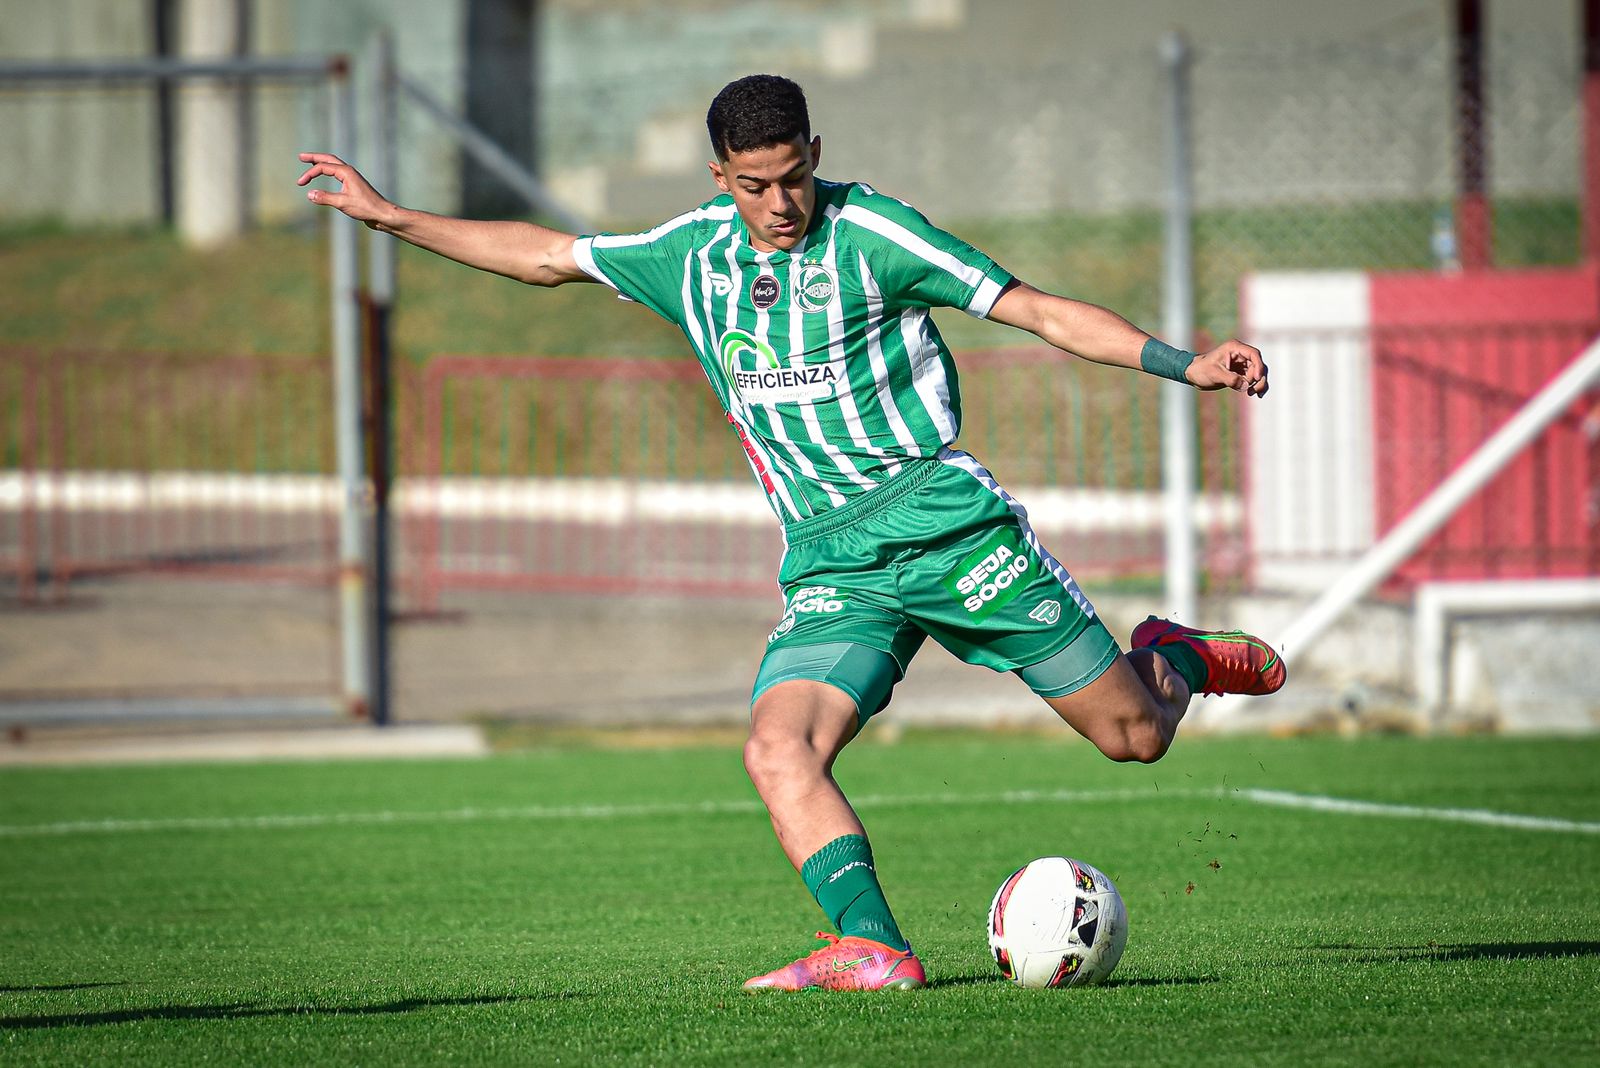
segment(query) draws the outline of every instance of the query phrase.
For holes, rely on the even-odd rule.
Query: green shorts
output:
[[[787,547],[779,575],[786,611],[770,635],[751,701],[779,682],[804,678],[829,683],[851,694],[862,722],[880,710],[928,635],[962,660],[998,671],[1015,671],[1041,696],[1064,696],[1094,681],[1121,652],[1068,571],[1042,547],[1028,524],[1025,510],[967,453],[945,448],[936,458],[911,461],[896,478],[834,510],[786,527]]]

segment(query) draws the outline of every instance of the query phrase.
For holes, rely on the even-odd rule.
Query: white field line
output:
[[[563,520],[616,526],[643,521],[712,521],[733,525],[768,526],[772,515],[761,494],[743,482],[701,482],[596,478],[543,478],[448,477],[398,479],[394,488],[394,505],[398,515],[439,513],[453,519]],[[150,473],[104,471],[36,472],[0,471],[0,511],[19,511],[26,502],[39,509],[130,512],[166,509],[210,508],[272,512],[333,512],[343,496],[337,478],[311,475],[255,475],[174,471]],[[1018,487],[1014,494],[1026,502],[1034,525],[1075,531],[1158,529],[1163,521],[1162,495],[1157,491],[1040,487]],[[1237,527],[1243,514],[1239,497],[1205,495],[1195,501],[1197,523]]]
[[[1239,797],[1262,805],[1355,815],[1421,819],[1443,822],[1466,823],[1514,829],[1590,834],[1600,834],[1600,822],[1588,822],[1496,812],[1491,810],[1427,807],[1360,801],[1323,796],[1259,789],[1241,789]]]
[[[176,830],[242,830],[448,822],[577,820],[692,815],[765,814],[765,807],[755,798],[725,801],[472,808],[434,811],[390,811],[244,817],[204,817],[138,820],[97,820],[28,825],[0,825],[0,838],[100,833],[154,832]],[[1101,791],[1013,791],[983,795],[950,793],[898,796],[867,795],[851,800],[855,808],[956,807],[966,805],[1076,802],[1099,803],[1222,796],[1214,791],[1105,790]]]
[[[78,821],[27,825],[0,825],[0,838],[202,830],[248,830],[493,821],[535,821],[764,813],[764,807],[756,798],[716,802],[571,805],[457,809],[436,811],[390,811],[267,816]],[[1177,789],[1173,790],[1019,791],[985,794],[945,793],[901,796],[869,795],[854,799],[855,808],[915,808],[1042,803],[1110,803],[1180,799],[1242,800],[1266,806],[1299,808],[1343,814],[1471,823],[1516,829],[1600,835],[1600,824],[1488,811],[1386,804],[1261,789],[1240,788],[1232,790]]]

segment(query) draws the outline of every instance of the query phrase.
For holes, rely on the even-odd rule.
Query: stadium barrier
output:
[[[23,605],[77,601],[77,607],[99,609],[39,621],[40,634],[114,649],[103,672],[10,671],[0,699],[0,724],[16,730],[35,725],[231,717],[294,719],[351,713],[338,688],[336,663],[315,654],[337,648],[333,593],[338,574],[339,482],[332,476],[332,407],[326,358],[0,349],[0,593],[9,585]],[[216,656],[206,626],[240,627],[237,656]],[[259,617],[277,619],[275,647],[250,628]],[[178,590],[161,584],[174,579],[215,583]],[[38,636],[20,648],[45,650]],[[267,594],[263,582],[291,588]]]
[[[1375,374],[1387,385],[1374,394],[1377,516],[1380,530],[1392,529],[1496,429],[1504,425],[1600,333],[1600,324],[1421,328],[1402,326],[1375,329],[1372,348]],[[1394,581],[1405,586],[1441,579],[1600,575],[1600,393],[1592,392],[1555,419],[1539,438],[1395,572]]]
[[[736,440],[693,360],[444,356],[396,381],[396,578],[412,609],[431,610],[450,589],[768,595],[783,546],[780,531],[746,472]],[[327,364],[319,357],[5,351],[1,373],[0,563],[21,600],[65,598],[74,579],[131,571],[322,585],[337,579],[339,482],[335,477]],[[1252,415],[1283,409],[1252,449],[1237,396],[1199,396],[1197,525],[1208,592],[1239,591],[1261,576],[1261,564],[1344,562],[1386,528],[1533,392],[1542,355],[1570,351],[1589,328],[1403,329],[1272,331],[1260,338],[1284,386]],[[1027,507],[1040,536],[1084,579],[1115,580],[1159,575],[1162,550],[1158,392],[1154,381],[1078,365],[1037,347],[961,353],[965,422],[962,440]],[[1594,573],[1600,566],[1592,500],[1600,443],[1592,406],[1577,406],[1555,422],[1542,440],[1418,555],[1402,579]],[[1370,475],[1349,482],[1344,446],[1314,447],[1340,379],[1371,381]],[[1360,349],[1372,365],[1366,375],[1299,382],[1322,358]],[[1284,433],[1310,448],[1261,464],[1252,487],[1246,453],[1258,461]],[[1366,508],[1369,540],[1346,546],[1338,524]],[[1338,487],[1349,483],[1373,497],[1364,505]]]
[[[420,479],[404,478],[396,493],[406,551],[407,588],[423,611],[437,608],[442,590],[457,588],[731,595],[770,594],[782,551],[781,533],[741,463],[742,454],[696,363],[688,360],[449,356],[429,362],[422,385],[427,468]],[[1124,578],[1159,574],[1162,548],[1158,393],[1153,382],[1118,375],[1088,383],[1088,371],[1043,348],[967,352],[959,356],[966,416],[961,445],[975,453],[1027,505],[1034,527],[1080,576]],[[1196,514],[1216,580],[1230,581],[1244,570],[1236,419],[1225,404],[1203,403],[1200,427],[1202,467]]]
[[[1269,354],[1274,380],[1274,403],[1249,407],[1250,466],[1263,490],[1249,498],[1256,585],[1269,589],[1320,592],[1399,522],[1565,367],[1600,330],[1596,314],[1596,268],[1440,273],[1282,272],[1247,276],[1242,288],[1249,333]],[[1515,459],[1384,580],[1396,590],[1427,580],[1524,578],[1600,574],[1600,406],[1593,391],[1577,398]]]
[[[444,591],[478,589],[767,596],[782,553],[781,532],[746,471],[742,451],[693,360],[448,356],[396,377],[395,579],[415,610],[436,609]],[[327,364],[319,358],[292,357],[5,351],[0,410],[19,414],[0,435],[0,562],[25,601],[44,589],[63,599],[75,579],[129,572],[326,585],[337,580],[340,483],[335,474]],[[961,354],[966,414],[962,443],[1026,504],[1041,536],[1083,577],[1112,578],[1159,575],[1162,551],[1158,393],[1153,381],[1076,365],[1037,347]],[[1200,398],[1200,494],[1196,511],[1214,583],[1229,583],[1245,571],[1238,423],[1231,398]]]
[[[75,578],[134,571],[327,585],[337,576],[337,485],[321,475],[332,470],[331,399],[325,358],[289,356],[226,356],[9,350],[1,352],[0,405],[20,415],[0,441],[9,461],[0,476],[0,558],[25,602],[45,588],[59,602]]]

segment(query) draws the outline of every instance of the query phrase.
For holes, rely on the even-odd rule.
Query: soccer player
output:
[[[524,222],[469,221],[408,210],[385,200],[350,166],[332,155],[305,152],[301,186],[322,175],[339,182],[340,190],[310,189],[307,198],[442,256],[537,286],[598,281],[677,324],[688,338],[784,531],[786,548],[777,578],[786,600],[755,679],[744,763],[785,852],[838,932],[822,949],[745,983],[746,989],[904,989],[924,986],[926,974],[885,902],[863,826],[830,773],[840,751],[885,704],[918,648],[929,635],[968,663],[1014,672],[1066,722],[1114,761],[1156,761],[1166,752],[1193,693],[1272,693],[1284,684],[1285,665],[1264,642],[1241,632],[1208,632],[1151,617],[1135,629],[1125,656],[1065,567],[1039,543],[1022,508],[975,458],[954,447],[961,424],[956,369],[928,311],[947,306],[1026,330],[1068,354],[1214,390],[1231,389],[1259,399],[1268,392],[1268,370],[1257,349],[1232,339],[1201,355],[1173,349],[1104,308],[1035,290],[907,205],[868,186],[816,178],[821,152],[800,87],[781,77],[757,74],[728,84],[713,100],[707,117],[717,198],[642,233],[574,236]]]

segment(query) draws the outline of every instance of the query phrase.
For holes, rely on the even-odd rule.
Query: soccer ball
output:
[[[1109,977],[1122,955],[1127,933],[1127,916],[1124,902],[1111,880],[1099,870],[1079,860],[1056,856],[1032,860],[1006,879],[995,896],[989,913],[988,936],[991,949],[1002,974],[1024,988],[1046,988],[1096,984]]]

